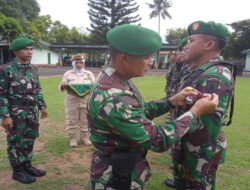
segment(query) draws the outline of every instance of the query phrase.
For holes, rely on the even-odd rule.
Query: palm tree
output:
[[[158,32],[160,36],[160,18],[166,19],[167,16],[169,19],[173,19],[172,18],[168,11],[166,10],[172,6],[172,2],[169,0],[153,0],[153,4],[150,3],[146,3],[152,11],[150,14],[150,19],[151,19],[158,16]],[[157,52],[156,57],[156,63],[158,66],[159,60],[159,52]],[[155,63],[155,61],[153,65],[152,67],[154,67]]]
[[[172,6],[172,2],[169,0],[153,0],[153,4],[149,3],[146,3],[152,11],[150,14],[150,19],[151,19],[158,16],[158,32],[160,35],[160,20],[161,18],[166,19],[167,16],[169,19],[173,19],[172,18],[168,11],[166,10]]]

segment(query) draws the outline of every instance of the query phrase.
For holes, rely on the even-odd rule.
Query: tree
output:
[[[135,23],[141,20],[141,18],[138,14],[134,14],[138,11],[139,7],[135,1],[136,0],[89,0],[88,5],[90,8],[88,12],[90,20],[91,20],[91,28],[87,30],[89,30],[95,38],[93,38],[89,39],[93,42],[104,43],[106,43],[106,37],[105,37],[108,30],[116,26],[124,24]]]
[[[187,29],[183,28],[177,28],[175,29],[168,29],[165,38],[168,43],[178,45],[182,39],[183,39],[188,36],[188,32]]]
[[[60,23],[60,21],[55,21],[51,26],[49,36],[48,34],[48,38],[50,43],[82,43],[86,42],[86,35],[80,32],[79,31],[78,29],[74,27],[71,29],[70,29],[65,25]]]
[[[246,19],[248,20],[244,20],[236,22],[229,24],[234,30],[231,37],[228,41],[228,46],[222,53],[223,56],[228,59],[242,59],[243,55],[242,56],[241,51],[248,49],[250,49],[250,19]]]
[[[60,23],[62,22],[58,21],[55,21],[52,26],[50,30],[49,36],[48,38],[50,43],[71,43],[70,30],[66,25]]]
[[[9,43],[10,42],[14,39],[20,36],[21,32],[22,32],[22,28],[17,20],[13,18],[9,18],[5,16],[5,15],[0,12],[0,35],[2,39],[6,39]]]
[[[52,22],[50,15],[45,15],[47,16],[41,16],[31,21],[25,20],[24,35],[26,37],[33,39],[38,46],[39,46],[39,40],[43,40],[50,43],[81,43],[87,41],[85,40],[84,39],[85,35],[83,33],[79,32],[77,28],[73,27],[74,28],[70,29],[65,25],[61,24],[61,22],[59,21]]]
[[[153,4],[149,3],[146,3],[152,11],[150,14],[150,19],[155,18],[153,17],[158,17],[158,32],[160,35],[160,22],[161,16],[164,20],[167,17],[171,19],[172,18],[168,11],[166,10],[172,6],[172,2],[168,0],[153,0]],[[158,65],[159,61],[159,52],[157,52],[156,58],[156,62]],[[153,66],[154,68],[154,65]]]
[[[172,6],[172,2],[169,0],[154,0],[153,3],[154,4],[148,3],[146,3],[152,11],[150,14],[150,19],[155,18],[153,17],[158,17],[158,32],[160,35],[160,20],[161,18],[166,19],[167,16],[170,19],[172,19],[172,16],[169,14],[168,9],[169,8]]]
[[[85,35],[81,33],[80,33],[78,29],[74,27],[70,30],[70,34],[72,43],[79,43],[86,42],[85,37],[84,39]]]
[[[25,36],[34,40],[34,41],[45,40],[43,41],[48,41],[49,34],[52,23],[52,21],[49,15],[45,15],[47,16],[42,16],[38,18],[34,19],[31,21],[25,20],[24,30]]]
[[[39,4],[38,4],[37,0],[0,0],[0,12],[1,12],[8,17],[12,17],[15,18],[21,22],[21,25],[24,24],[23,20],[28,20],[30,21],[38,17],[40,10]]]

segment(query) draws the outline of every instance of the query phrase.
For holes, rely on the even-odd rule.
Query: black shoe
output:
[[[31,175],[36,177],[40,177],[46,175],[46,171],[45,170],[41,170],[36,168],[32,166],[30,161],[26,161],[25,163],[24,161],[24,167],[25,171],[29,173]]]
[[[36,178],[31,175],[25,171],[22,165],[20,166],[16,166],[18,167],[13,168],[13,172],[12,177],[13,179],[18,181],[22,183],[29,184],[27,183],[32,183],[36,181]]]
[[[164,183],[166,184],[164,185],[174,188],[176,188],[175,181],[171,179],[165,179]]]

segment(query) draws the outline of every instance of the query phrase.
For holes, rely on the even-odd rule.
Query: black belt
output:
[[[129,153],[134,153],[136,162],[140,161],[140,160],[145,158],[147,154],[147,151],[143,152],[131,152]],[[98,157],[103,161],[109,164],[111,164],[111,155],[106,155],[102,154],[99,152],[97,152]]]

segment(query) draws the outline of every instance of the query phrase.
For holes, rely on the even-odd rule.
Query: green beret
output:
[[[107,40],[112,47],[118,50],[123,53],[136,56],[142,56],[151,54],[157,51],[161,48],[162,44],[162,40],[159,34],[152,30],[137,25],[133,25],[126,24],[118,26],[108,31],[106,35]]]
[[[188,31],[189,35],[198,34],[206,34],[215,36],[222,39],[226,39],[231,36],[231,33],[226,26],[220,23],[216,23],[212,21],[206,22],[201,21],[197,21],[192,23],[188,26]]]
[[[181,52],[183,48],[183,47],[187,45],[189,37],[187,37],[183,39],[180,43],[178,48]]]
[[[10,50],[16,51],[17,50],[23,49],[27,46],[32,46],[33,44],[33,40],[25,38],[18,38],[14,40],[13,40],[10,45]]]

